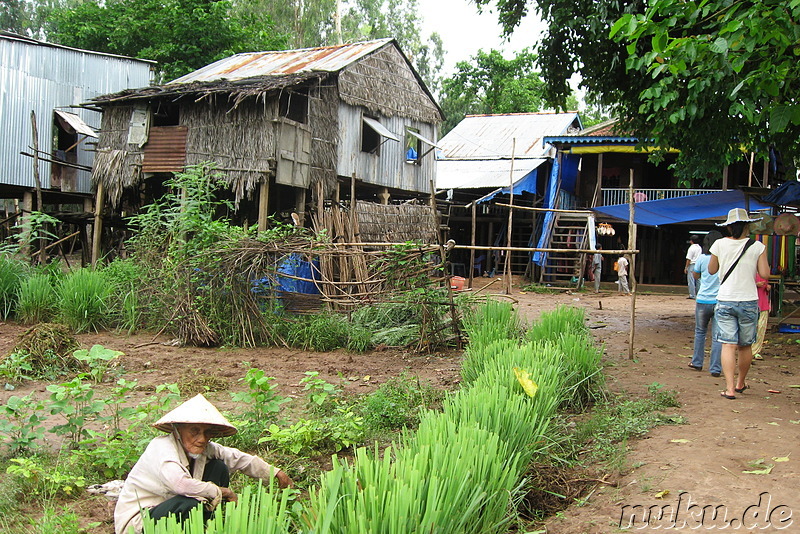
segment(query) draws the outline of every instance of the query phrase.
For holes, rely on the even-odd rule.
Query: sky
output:
[[[484,12],[480,15],[474,2],[470,0],[418,0],[420,16],[422,20],[422,35],[425,39],[431,32],[437,32],[442,38],[445,51],[444,75],[451,74],[457,62],[469,59],[480,50],[498,49],[504,52],[504,57],[509,58],[521,49],[535,46],[544,25],[535,13],[529,13],[515,30],[509,42],[501,38],[501,28],[497,21],[497,15],[488,11],[488,6],[484,6]]]

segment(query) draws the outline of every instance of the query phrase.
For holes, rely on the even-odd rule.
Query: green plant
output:
[[[321,419],[301,419],[287,428],[281,428],[277,425],[270,425],[268,435],[260,439],[259,443],[269,442],[277,450],[297,455],[306,456],[326,452],[336,452],[359,443],[364,440],[364,429],[363,418],[355,414],[351,409],[344,407],[338,407],[331,416]]]
[[[70,447],[76,447],[79,441],[88,436],[86,425],[100,415],[107,406],[107,401],[94,398],[95,392],[93,387],[82,380],[84,375],[80,375],[72,380],[61,384],[48,385],[46,389],[51,393],[47,407],[51,415],[61,415],[65,422],[59,425],[53,426],[50,430],[59,435],[65,435],[69,441]]]
[[[231,392],[231,397],[234,402],[247,404],[247,409],[241,415],[237,415],[236,427],[240,430],[234,439],[238,442],[257,441],[268,424],[278,423],[282,405],[290,400],[281,396],[278,392],[274,377],[267,376],[264,371],[257,368],[250,368],[242,380],[249,386],[246,392]]]
[[[61,469],[59,465],[44,465],[37,457],[12,458],[6,472],[10,475],[24,480],[25,491],[23,493],[27,499],[33,500],[34,497],[45,500],[49,500],[55,496],[64,497],[74,497],[80,495],[87,483],[83,476],[68,473]]]
[[[87,438],[80,441],[77,449],[71,452],[72,456],[81,459],[83,463],[99,474],[104,479],[123,479],[141,455],[142,451],[156,434],[149,425],[135,424],[123,430],[117,430],[105,432],[86,431]]]
[[[6,443],[12,453],[17,454],[34,450],[40,446],[39,440],[43,438],[45,431],[43,424],[47,419],[43,414],[44,404],[30,394],[23,397],[15,396],[10,396],[5,405],[0,406],[0,413],[2,417],[0,421],[0,435],[4,435],[7,439]]]
[[[319,372],[313,371],[307,371],[304,378],[300,380],[306,395],[308,405],[313,411],[322,412],[330,411],[326,405],[332,399],[336,399],[342,389],[330,383],[319,377]]]
[[[510,303],[490,299],[481,305],[474,308],[466,308],[463,312],[463,323],[462,327],[467,336],[471,349],[485,344],[504,339],[519,339],[522,331],[522,323],[516,311]]]
[[[187,521],[181,523],[175,518],[168,517],[156,522],[151,519],[148,514],[144,514],[144,534],[287,534],[294,531],[291,526],[293,514],[292,503],[296,493],[292,490],[281,490],[272,485],[255,487],[248,484],[238,496],[237,502],[224,504],[207,523],[203,514],[203,507],[197,507],[191,512]]]
[[[60,320],[76,332],[97,331],[108,324],[109,317],[109,308],[108,301],[111,289],[100,272],[87,269],[79,269],[67,275],[58,287],[59,313]]]
[[[24,352],[12,352],[5,357],[0,363],[0,377],[11,383],[19,383],[32,377],[33,371],[32,367],[29,361],[29,355]]]
[[[359,408],[363,415],[367,426],[372,428],[393,430],[416,427],[424,410],[439,407],[444,395],[443,391],[438,390],[426,382],[422,382],[419,377],[411,376],[404,372],[400,376],[391,378],[362,400],[359,404]]]
[[[313,350],[323,352],[346,346],[350,335],[350,324],[334,313],[320,313],[309,316],[301,316],[291,323],[287,335],[287,342],[292,346],[305,350]]]
[[[23,262],[12,257],[4,253],[0,253],[0,319],[4,320],[9,317],[15,308],[17,300],[19,288],[27,273],[27,266]]]
[[[88,365],[89,369],[89,375],[96,384],[102,383],[112,361],[123,355],[123,352],[106,348],[98,344],[94,344],[89,350],[83,349],[79,349],[73,352],[73,356],[78,360]]]
[[[54,317],[57,307],[55,290],[52,285],[50,275],[46,273],[37,273],[22,281],[18,290],[16,312],[21,321],[25,323],[36,323],[49,321]]]

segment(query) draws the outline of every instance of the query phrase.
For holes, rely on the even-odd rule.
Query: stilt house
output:
[[[201,162],[212,162],[230,185],[227,194],[238,209],[230,218],[265,229],[269,215],[295,213],[304,221],[307,213],[347,199],[369,200],[388,206],[391,200],[421,198],[429,204],[435,168],[432,150],[444,115],[426,86],[393,38],[344,45],[297,50],[242,53],[223,59],[164,85],[124,91],[93,99],[91,104],[104,111],[92,179],[114,210],[131,212],[159,196],[165,176]]]

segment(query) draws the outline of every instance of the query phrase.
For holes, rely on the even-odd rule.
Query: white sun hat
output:
[[[743,222],[747,223],[759,221],[761,217],[757,218],[750,218],[747,211],[742,208],[732,208],[728,213],[727,220],[722,223],[717,223],[716,226],[726,226],[738,222]]]
[[[188,400],[165,415],[152,425],[155,428],[164,432],[172,432],[174,424],[186,423],[205,424],[211,425],[217,428],[220,436],[230,436],[236,434],[238,430],[201,394],[199,394]]]

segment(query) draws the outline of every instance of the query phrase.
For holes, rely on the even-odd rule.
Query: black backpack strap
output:
[[[751,245],[752,246],[755,242],[754,238],[749,238],[742,251],[721,280],[720,285],[724,284],[724,283],[737,265],[739,261]]]

